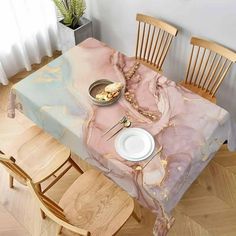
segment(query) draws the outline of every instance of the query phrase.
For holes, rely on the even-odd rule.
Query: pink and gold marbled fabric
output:
[[[172,81],[142,65],[137,65],[133,59],[125,56],[95,39],[88,39],[56,60],[13,87],[12,96],[15,102],[27,116],[87,161],[99,169],[136,199],[145,207],[150,209],[158,215],[153,231],[154,235],[165,235],[173,222],[171,212],[187,189],[208,163],[225,140],[228,140],[230,149],[235,150],[236,146],[235,129],[228,112],[180,86]],[[134,163],[123,159],[116,153],[114,146],[114,137],[107,142],[107,137],[101,134],[125,115],[132,121],[132,127],[144,128],[154,136],[156,144],[164,146],[161,154],[157,156],[141,171],[133,170]],[[105,78],[114,81],[120,81],[126,84],[126,95],[129,94],[133,103],[129,102],[127,96],[122,96],[116,104],[106,107],[97,107],[89,101],[87,93],[89,85],[96,80]],[[9,115],[14,116],[14,107],[10,104]],[[147,159],[138,164],[144,165]]]

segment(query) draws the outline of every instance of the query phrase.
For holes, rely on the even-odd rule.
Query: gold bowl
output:
[[[114,103],[120,98],[121,94],[122,91],[120,91],[118,95],[110,100],[108,101],[104,101],[96,99],[96,95],[104,91],[105,87],[114,82],[105,79],[101,79],[96,81],[89,86],[89,97],[90,99],[93,103],[94,104],[98,106],[106,106],[110,105]]]

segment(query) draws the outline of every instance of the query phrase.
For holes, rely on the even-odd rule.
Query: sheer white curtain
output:
[[[53,50],[58,49],[57,34],[57,18],[54,3],[50,0],[0,0],[0,83],[6,85],[8,82],[8,78],[15,74],[22,69],[31,70],[31,63],[40,63],[42,57],[46,55],[51,57]]]

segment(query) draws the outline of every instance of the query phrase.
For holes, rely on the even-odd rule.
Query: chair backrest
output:
[[[185,84],[191,84],[195,85],[211,95],[213,97],[226,76],[231,66],[236,60],[236,53],[216,43],[205,40],[200,38],[192,37],[191,39],[192,49],[187,70],[185,80]]]
[[[153,17],[141,14],[137,14],[136,19],[138,22],[137,43],[136,44],[136,52],[135,56],[136,60],[142,61],[149,66],[157,71],[161,71],[161,69],[169,49],[173,39],[173,37],[177,35],[178,31],[175,27],[165,22],[159,20]]]
[[[0,163],[4,165],[10,174],[20,182],[26,185],[26,183],[28,179],[31,180],[30,176],[15,163],[15,159],[13,157],[5,155],[5,154],[0,151]]]
[[[56,203],[42,193],[38,191],[34,184],[29,180],[28,179],[27,184],[33,196],[37,202],[43,212],[52,220],[61,226],[77,234],[85,236],[90,236],[90,232],[86,230],[76,227],[69,223],[65,216],[62,208]]]

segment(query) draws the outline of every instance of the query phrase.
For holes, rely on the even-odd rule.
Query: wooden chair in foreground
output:
[[[65,231],[71,231],[79,235],[88,236],[88,235],[95,236],[110,236],[115,234],[129,218],[134,211],[134,203],[132,198],[124,191],[117,186],[110,180],[101,173],[92,169],[85,172],[80,176],[77,179],[64,194],[58,204],[48,198],[42,193],[37,191],[34,184],[29,180],[28,185],[33,195],[36,199],[42,211],[55,222],[61,226],[59,232],[60,235],[63,227],[63,235],[67,235]]]
[[[191,39],[192,49],[189,61],[189,63],[186,75],[185,80],[181,82],[181,85],[194,92],[209,100],[214,103],[216,103],[216,99],[215,95],[233,63],[236,62],[236,53],[216,43],[205,40],[200,38],[192,37]]]
[[[2,163],[10,175],[9,184],[10,188],[13,188],[13,179],[18,180],[21,184],[27,185],[27,180],[30,180],[38,190],[44,193],[52,187],[72,166],[77,169],[80,173],[84,173],[80,168],[71,158],[70,150],[60,143],[50,135],[46,133],[41,129],[36,126],[32,126],[21,134],[16,135],[12,135],[12,138],[9,138],[8,142],[3,145],[0,144],[0,163]],[[51,182],[45,189],[41,190],[41,183],[47,179],[53,175],[54,179]],[[55,173],[63,167],[65,166],[64,170],[55,177]],[[64,165],[69,162],[68,166]],[[42,215],[43,219],[44,217],[43,213]]]
[[[162,67],[171,44],[174,36],[175,37],[179,31],[175,27],[163,21],[161,21],[153,17],[141,14],[137,14],[136,19],[138,22],[138,30],[137,35],[136,52],[135,57],[137,61],[159,72],[162,72]]]

